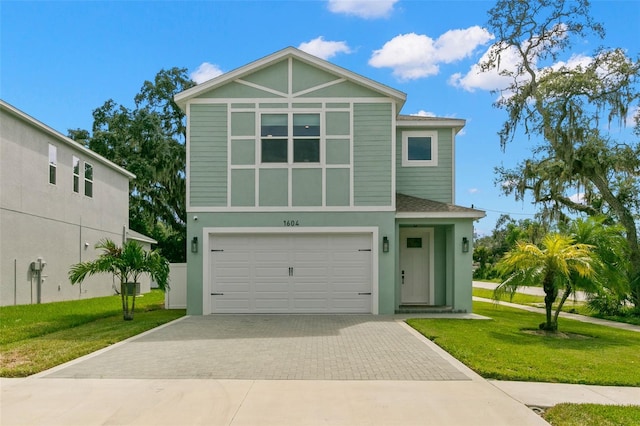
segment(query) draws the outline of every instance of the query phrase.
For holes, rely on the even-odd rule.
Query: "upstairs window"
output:
[[[90,164],[85,162],[84,175],[84,190],[85,196],[89,197],[93,197],[93,166]]]
[[[407,132],[403,132],[402,139],[402,165],[405,167],[437,166],[437,149],[438,147],[437,132],[433,131],[411,131]]]
[[[318,163],[320,159],[320,114],[262,114],[261,119],[261,163]],[[289,152],[293,152],[290,158]]]
[[[73,190],[75,193],[79,193],[80,177],[80,161],[78,157],[74,156],[72,157],[73,171]]]
[[[48,146],[49,170],[49,183],[55,185],[57,178],[57,146],[50,144]]]

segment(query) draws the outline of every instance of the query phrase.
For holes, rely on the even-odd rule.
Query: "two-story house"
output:
[[[460,119],[414,117],[399,114],[407,95],[296,49],[290,47],[175,95],[175,100],[187,114],[188,314],[231,313],[358,313],[391,314],[414,308],[438,307],[443,310],[471,312],[473,221],[484,216],[482,211],[454,205],[455,138],[466,122]]]
[[[58,132],[4,101],[0,103],[0,305],[39,303],[110,295],[114,294],[114,282],[110,275],[98,275],[88,278],[84,283],[72,286],[68,278],[69,268],[75,263],[94,259],[100,252],[93,246],[102,239],[109,238],[120,244],[124,239],[133,239],[148,247],[156,241],[128,229],[129,201],[129,181],[134,175]],[[147,278],[141,284],[141,292],[149,292],[150,282]]]

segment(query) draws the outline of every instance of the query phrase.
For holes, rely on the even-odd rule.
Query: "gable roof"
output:
[[[397,192],[396,197],[396,218],[469,218],[480,219],[486,215],[484,211],[472,208],[465,207],[406,195]]]
[[[279,51],[241,67],[226,73],[188,89],[174,96],[174,101],[184,110],[186,105],[189,100],[205,92],[219,87],[288,58],[294,58],[302,62],[316,67],[353,83],[364,86],[371,90],[375,91],[386,97],[392,98],[396,103],[397,107],[396,111],[400,111],[406,100],[406,94],[402,92],[319,58],[293,47],[288,47]]]
[[[70,138],[65,136],[57,131],[13,106],[2,100],[0,100],[0,110],[6,111],[15,117],[37,128],[43,132],[54,138],[58,141],[75,149],[82,152],[89,157],[124,175],[129,179],[134,179],[136,176],[132,173],[128,171],[77,142]]]

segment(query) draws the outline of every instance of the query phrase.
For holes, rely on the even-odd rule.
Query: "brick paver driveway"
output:
[[[44,377],[71,378],[164,378],[312,380],[471,380],[434,351],[421,339],[392,317],[367,315],[212,315],[188,317],[97,355],[54,372]]]

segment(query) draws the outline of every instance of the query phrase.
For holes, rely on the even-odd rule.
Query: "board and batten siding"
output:
[[[402,167],[402,131],[415,131],[415,129],[398,129],[396,136],[396,192],[407,195],[447,203],[453,203],[453,151],[452,128],[437,129],[438,137],[438,161],[437,166],[407,167]]]
[[[358,103],[354,105],[353,132],[354,202],[355,206],[392,206],[392,147],[391,143],[392,137],[392,103]]]
[[[190,181],[189,188],[190,206],[207,207],[227,206],[227,169],[228,113],[226,104],[192,104],[190,108],[189,124],[190,140],[189,150],[190,168],[189,173]]]

